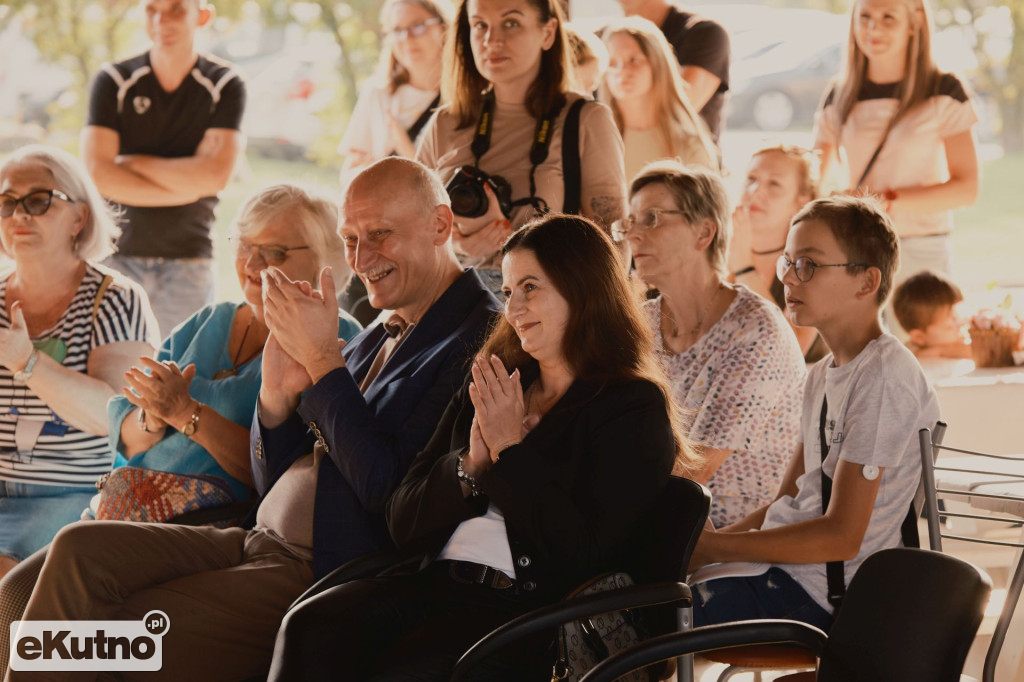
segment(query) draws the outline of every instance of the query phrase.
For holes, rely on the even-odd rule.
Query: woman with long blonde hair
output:
[[[602,37],[609,52],[609,67],[598,97],[610,106],[625,145],[625,163],[627,180],[631,179],[648,162],[661,158],[677,157],[686,164],[701,165],[713,170],[719,170],[718,152],[703,121],[690,102],[683,85],[672,49],[661,30],[649,20],[634,16],[615,20],[603,32]]]
[[[974,203],[978,192],[978,159],[972,129],[978,118],[965,87],[955,75],[938,70],[932,55],[930,10],[927,0],[857,0],[852,8],[848,47],[843,71],[826,96],[816,117],[815,148],[820,152],[825,173],[841,161],[849,175],[846,186],[850,192],[871,193],[882,199],[901,239],[901,264],[896,283],[925,268],[949,273],[951,262],[949,235],[952,228],[951,209]]]
[[[416,140],[439,101],[443,48],[448,27],[455,12],[449,0],[387,0],[381,9],[380,17],[383,39],[377,74],[363,88],[338,150],[345,157],[342,175],[343,184],[362,168],[390,154],[395,154],[409,158],[414,157]]]

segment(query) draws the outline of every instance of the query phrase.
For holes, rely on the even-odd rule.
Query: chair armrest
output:
[[[316,582],[304,592],[289,606],[288,612],[297,607],[300,603],[321,593],[331,588],[353,580],[375,577],[382,571],[400,562],[407,557],[395,550],[387,550],[366,555],[352,560],[335,569]]]
[[[582,678],[580,682],[611,682],[629,672],[663,660],[704,651],[748,645],[779,644],[803,647],[820,656],[828,636],[818,628],[798,621],[782,620],[749,620],[725,624],[700,627],[690,631],[673,633],[656,637],[614,654],[597,665]]]
[[[477,664],[505,646],[523,637],[539,631],[556,627],[565,622],[618,610],[677,603],[688,607],[692,601],[690,588],[685,583],[668,582],[632,586],[574,598],[539,608],[522,615],[489,633],[469,649],[458,661],[451,677],[452,682],[460,682]]]

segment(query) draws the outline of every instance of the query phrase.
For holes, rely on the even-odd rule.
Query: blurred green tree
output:
[[[54,130],[77,131],[84,123],[89,82],[102,63],[125,57],[134,49],[145,49],[146,42],[141,23],[138,0],[4,0],[0,5],[0,30],[16,22],[22,34],[36,45],[43,60],[66,69],[74,77],[70,92],[51,106]],[[225,35],[243,18],[251,19],[255,16],[266,26],[296,24],[308,31],[328,31],[339,47],[337,69],[341,84],[321,113],[326,137],[314,145],[314,156],[325,162],[335,153],[332,144],[336,145],[355,101],[360,81],[372,72],[378,55],[378,0],[293,2],[285,0],[212,0],[218,18],[211,30]]]

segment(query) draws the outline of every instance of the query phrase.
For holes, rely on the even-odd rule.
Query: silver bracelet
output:
[[[465,483],[470,488],[471,496],[479,496],[481,493],[477,479],[466,472],[464,466],[464,459],[466,452],[457,456],[456,471],[458,481]]]

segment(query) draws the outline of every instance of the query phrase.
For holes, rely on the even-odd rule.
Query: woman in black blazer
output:
[[[288,615],[279,634],[271,679],[448,679],[457,658],[482,635],[526,611],[557,600],[589,576],[620,567],[627,540],[659,496],[674,465],[683,473],[693,469],[696,457],[683,436],[668,384],[654,352],[650,333],[610,238],[585,218],[554,214],[527,225],[512,235],[501,251],[506,310],[475,362],[467,385],[454,397],[427,447],[420,453],[388,505],[388,524],[397,545],[416,557],[382,577],[345,583],[310,599]],[[553,661],[543,642],[529,642],[486,672],[486,679],[541,679]]]

